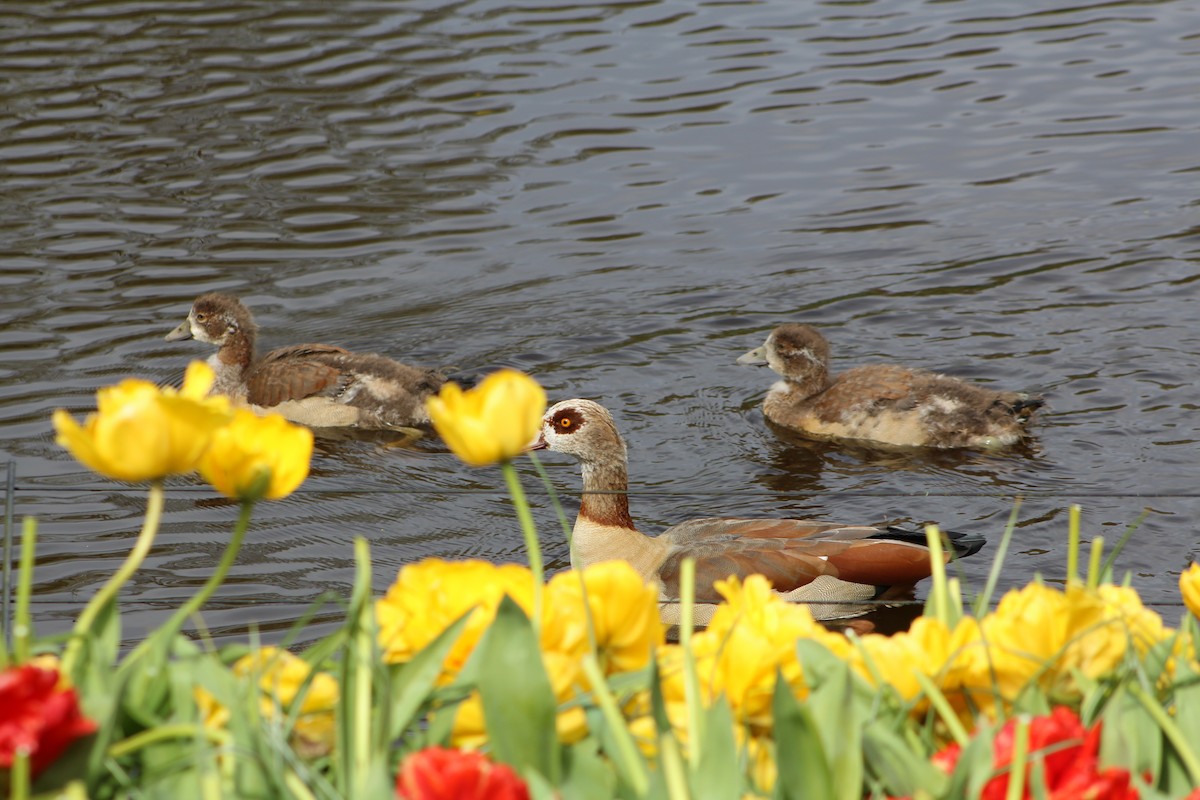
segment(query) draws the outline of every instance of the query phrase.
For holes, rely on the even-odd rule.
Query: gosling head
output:
[[[776,327],[762,345],[738,358],[737,362],[741,364],[766,364],[777,374],[789,378],[806,377],[815,372],[822,372],[827,369],[829,358],[829,345],[824,336],[814,328],[808,325],[789,323]]]
[[[199,296],[194,302],[187,319],[164,337],[169,341],[181,340],[191,338],[220,347],[236,335],[240,334],[252,340],[255,336],[256,326],[250,313],[235,296],[219,293],[210,293]]]

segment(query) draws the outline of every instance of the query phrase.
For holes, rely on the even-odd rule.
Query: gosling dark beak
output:
[[[527,452],[548,449],[548,444],[540,431],[537,438],[525,448]]]
[[[176,341],[190,339],[192,338],[190,320],[186,319],[164,337],[166,341]]]

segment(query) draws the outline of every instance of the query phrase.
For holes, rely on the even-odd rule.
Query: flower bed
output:
[[[384,594],[374,595],[366,542],[355,542],[358,572],[341,628],[301,653],[238,644],[217,649],[180,635],[181,626],[204,605],[233,563],[256,502],[287,496],[306,478],[312,434],[275,417],[260,418],[207,396],[212,372],[193,364],[179,393],[132,380],[98,393],[97,412],[82,427],[62,411],[54,417],[60,440],[86,466],[117,480],[150,482],[146,523],[125,563],[88,603],[65,642],[37,640],[28,615],[36,526],[26,523],[12,648],[0,654],[0,786],[8,796],[128,797],[157,796],[344,798],[793,798],[1200,798],[1200,668],[1194,646],[1200,605],[1200,567],[1192,566],[1179,581],[1189,613],[1175,629],[1146,607],[1132,588],[1113,584],[1095,549],[1086,577],[1077,575],[1075,556],[1061,588],[1037,580],[989,605],[989,589],[967,609],[955,582],[936,569],[929,604],[908,631],[889,636],[833,633],[814,621],[806,607],[783,602],[760,575],[719,584],[724,601],[705,630],[693,631],[685,601],[679,642],[667,643],[656,590],[624,562],[609,562],[543,579],[536,535],[511,462],[534,436],[545,402],[541,388],[525,376],[504,370],[465,394],[454,387],[431,406],[433,420],[453,450],[475,466],[502,465],[529,548],[530,566],[429,560],[405,566]],[[129,653],[118,652],[119,590],[150,550],[161,514],[164,478],[194,471],[242,505],[230,544],[207,584]],[[1078,552],[1077,515],[1072,515],[1071,553]]]

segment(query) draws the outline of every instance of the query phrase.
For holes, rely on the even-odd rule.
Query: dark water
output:
[[[851,522],[925,519],[998,537],[1018,495],[1026,496],[1002,588],[1064,573],[1067,505],[1083,504],[1085,533],[1115,539],[1146,507],[1151,510],[1119,563],[1150,602],[1175,603],[1177,574],[1200,547],[1197,461],[1200,354],[1200,8],[1189,2],[990,4],[962,2],[646,2],[558,5],[481,2],[95,2],[6,3],[0,9],[0,452],[17,463],[16,513],[42,520],[35,612],[43,631],[61,630],[128,551],[144,510],[141,492],[88,475],[52,441],[50,410],[89,408],[94,390],[129,374],[174,381],[202,347],[161,341],[200,291],[238,292],[257,313],[266,346],[317,340],[480,373],[504,364],[532,372],[555,398],[591,396],[612,408],[630,444],[634,513],[648,531],[696,515],[813,515]],[[429,443],[406,451],[369,437],[323,441],[304,489],[287,501],[262,505],[232,578],[205,615],[218,636],[257,625],[275,636],[326,590],[343,595],[352,577],[352,538],[370,538],[378,585],[421,556],[520,559],[522,542],[497,469],[468,469]],[[786,320],[814,322],[831,337],[837,366],[891,359],[1049,396],[1034,447],[1006,454],[890,454],[781,439],[766,428],[757,406],[772,377],[732,362]],[[158,547],[126,592],[127,635],[134,636],[204,581],[223,548],[236,511],[197,483],[174,482]],[[526,470],[551,565],[563,566],[567,552],[550,509]],[[579,483],[575,465],[553,454],[544,459],[572,512]],[[988,559],[965,562],[966,577],[980,586]]]

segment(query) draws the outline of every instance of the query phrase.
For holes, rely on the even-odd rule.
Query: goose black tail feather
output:
[[[949,531],[941,531],[944,539],[948,540],[954,558],[963,558],[973,555],[983,548],[986,543],[986,539],[980,535]],[[881,539],[893,539],[923,545],[927,543],[926,533],[906,529],[894,526],[890,526],[883,531],[871,537]]]

